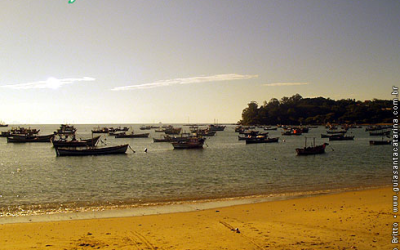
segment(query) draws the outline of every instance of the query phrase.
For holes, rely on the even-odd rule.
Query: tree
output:
[[[253,101],[248,104],[248,107],[243,110],[241,123],[245,125],[265,124],[263,125],[282,124],[297,125],[302,123],[309,124],[342,123],[369,123],[390,122],[392,117],[391,111],[392,105],[392,101],[388,100],[383,100],[373,99],[373,101],[363,102],[352,99],[343,99],[336,101],[329,98],[318,97],[316,98],[303,98],[300,94],[296,94],[291,97],[283,97],[280,101],[274,97],[268,102],[264,101],[262,106],[259,108],[257,102]]]
[[[242,113],[242,123],[250,125],[257,124],[259,119],[258,114],[258,106],[257,102],[253,101],[249,103],[247,108],[244,109]]]

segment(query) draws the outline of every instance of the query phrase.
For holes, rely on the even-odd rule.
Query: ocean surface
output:
[[[7,143],[6,138],[0,138],[0,216],[14,216],[49,212],[80,211],[89,208],[128,206],[153,203],[235,197],[297,193],[383,186],[391,185],[391,145],[377,146],[369,146],[370,138],[381,139],[381,137],[371,137],[365,128],[352,129],[347,133],[355,136],[355,141],[332,141],[326,150],[326,154],[311,156],[296,156],[295,148],[304,147],[306,137],[316,137],[317,145],[329,141],[319,136],[327,130],[323,127],[313,128],[307,133],[300,136],[282,136],[280,128],[276,131],[269,131],[271,137],[280,136],[279,143],[254,144],[248,145],[238,139],[238,133],[234,133],[235,126],[231,125],[215,136],[207,138],[203,149],[185,150],[174,150],[170,143],[153,143],[153,137],[159,138],[162,133],[157,133],[152,128],[149,138],[126,138],[116,139],[112,136],[102,134],[101,140],[108,145],[115,145],[129,143],[136,154],[129,149],[125,155],[88,156],[78,157],[57,157],[51,143]],[[92,129],[99,125],[74,125],[77,129],[77,138],[90,138]],[[41,135],[53,133],[60,125],[23,125],[39,129]],[[136,133],[145,132],[138,129],[142,125],[114,124],[101,126],[125,126],[132,127]],[[0,131],[7,131],[12,125],[7,128],[0,128]],[[189,127],[184,126],[183,130],[189,131]]]

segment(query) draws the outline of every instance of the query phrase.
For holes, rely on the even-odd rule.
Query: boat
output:
[[[40,135],[31,135],[27,134],[23,135],[15,135],[15,134],[8,137],[7,138],[7,142],[12,143],[19,143],[38,142],[51,142],[52,137],[53,139],[54,134],[46,135],[38,136]]]
[[[160,133],[165,132],[165,128],[161,127],[160,127],[156,129],[155,130],[156,133]]]
[[[236,132],[240,132],[239,133],[244,131],[248,128],[247,127],[239,125],[240,126],[235,127],[234,131]]]
[[[264,143],[269,143],[278,142],[280,137],[272,138],[265,136],[256,136],[258,137],[254,137],[246,138],[245,140],[246,144]]]
[[[181,133],[182,128],[175,128],[172,126],[170,126],[166,128],[164,132],[165,132],[165,134],[177,135]]]
[[[346,134],[347,132],[347,130],[327,130],[326,132],[329,134]]]
[[[132,132],[133,133],[128,133],[122,132],[124,133],[115,134],[115,138],[147,138],[149,137],[149,133],[146,133],[136,134]]]
[[[208,129],[201,129],[195,133],[197,133],[197,135],[198,135],[206,137],[207,136],[215,136],[216,132],[217,131],[211,131]]]
[[[392,127],[388,125],[371,125],[373,126],[369,126],[364,130],[367,131],[375,131],[380,130],[389,129]]]
[[[371,145],[388,145],[392,143],[392,141],[390,140],[370,140],[369,143]]]
[[[321,134],[321,138],[327,138],[339,136],[343,136],[344,135],[340,133],[338,134]]]
[[[99,127],[95,128],[90,132],[95,133],[109,133],[109,128],[105,127],[101,128]]]
[[[338,125],[334,124],[327,123],[325,126],[325,128],[329,129],[330,130],[337,130],[338,129]]]
[[[35,129],[21,127],[16,127],[18,128],[13,128],[10,130],[10,134],[13,135],[35,135],[39,133],[40,131],[40,129]]]
[[[89,139],[84,139],[76,140],[74,136],[72,139],[73,140],[67,140],[67,138],[61,138],[57,140],[54,140],[54,136],[52,140],[51,140],[54,148],[63,147],[81,147],[92,146],[96,145],[101,136],[97,136]]]
[[[140,130],[151,130],[152,126],[148,125],[142,125],[140,128]]]
[[[254,138],[258,136],[263,137],[267,137],[269,133],[270,132],[262,132],[254,130],[248,130],[250,131],[246,131],[239,133],[238,138],[238,140],[245,140],[249,138]]]
[[[268,131],[273,130],[277,130],[277,127],[264,127],[264,130]]]
[[[302,129],[287,129],[286,131],[285,129],[283,133],[282,131],[282,135],[302,135],[303,131],[302,133]]]
[[[238,140],[245,140],[250,137],[252,136],[242,136],[238,135]]]
[[[216,133],[216,131],[212,131],[207,128],[203,129],[205,128],[200,128],[197,126],[192,126],[189,128],[191,132],[201,136],[214,136]]]
[[[115,135],[120,133],[125,132],[129,130],[129,128],[125,126],[126,127],[122,127],[120,126],[116,128],[111,127],[109,128],[108,129],[108,134],[111,135]]]
[[[383,136],[388,135],[386,136],[390,135],[391,131],[389,130],[379,130],[381,131],[377,130],[373,130],[375,131],[370,131],[369,134],[371,136]]]
[[[129,145],[130,144],[123,144],[123,145],[104,147],[96,147],[98,146],[91,147],[86,147],[84,148],[80,147],[74,148],[60,147],[55,149],[57,157],[58,156],[80,156],[95,155],[99,155],[120,154],[125,154]]]
[[[356,136],[349,136],[341,135],[337,135],[335,136],[331,136],[329,137],[329,141],[347,140],[354,140],[354,137]]]
[[[175,139],[174,138],[168,135],[165,135],[161,138],[153,138],[153,142],[171,142]]]
[[[309,127],[300,126],[296,126],[291,128],[293,130],[297,130],[302,132],[300,133],[308,133],[309,131]]]
[[[11,136],[11,132],[9,131],[3,131],[1,132],[0,133],[0,137],[7,137]]]
[[[208,126],[208,129],[211,131],[225,131],[223,130],[227,127],[222,125],[220,125],[212,124]]]
[[[328,143],[324,143],[321,145],[316,146],[315,143],[315,138],[312,139],[314,139],[312,145],[307,147],[307,137],[305,140],[305,144],[304,148],[296,148],[297,155],[310,155],[321,154],[325,153],[325,149],[327,145],[329,145]]]
[[[203,138],[195,136],[191,136],[184,138],[186,137],[176,138],[172,143],[174,149],[188,149],[203,148],[203,145],[205,141],[205,138]]]
[[[59,129],[56,129],[58,130],[53,133],[57,134],[75,134],[76,130],[76,128],[72,125],[65,124],[61,124]]]

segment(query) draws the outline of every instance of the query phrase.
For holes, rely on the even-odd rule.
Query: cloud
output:
[[[150,83],[118,87],[112,89],[113,91],[130,90],[145,89],[163,87],[182,84],[207,83],[206,82],[228,81],[249,79],[258,77],[258,75],[251,75],[229,74],[221,74],[219,75],[207,76],[203,76],[183,78],[179,78],[164,80],[157,81]]]
[[[95,79],[90,77],[76,78],[69,78],[59,79],[52,77],[51,77],[46,80],[42,81],[31,82],[9,85],[0,86],[6,88],[22,90],[31,89],[57,89],[65,85],[73,84],[77,82],[86,81],[95,81]]]
[[[310,83],[304,82],[288,82],[286,83],[275,83],[263,84],[263,86],[273,87],[278,86],[294,86],[303,85],[307,85]]]

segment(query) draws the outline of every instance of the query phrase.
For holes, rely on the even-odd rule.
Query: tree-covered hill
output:
[[[256,125],[254,124],[267,125],[284,124],[288,125],[309,124],[346,123],[352,124],[354,123],[361,124],[388,123],[392,121],[392,100],[381,100],[375,99],[371,101],[357,101],[353,99],[344,99],[335,101],[329,98],[320,97],[314,98],[303,98],[301,95],[297,94],[290,97],[284,97],[280,100],[273,98],[268,102],[264,101],[263,105],[259,106],[257,102],[251,101],[242,113],[242,119],[239,123],[245,125]]]

